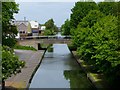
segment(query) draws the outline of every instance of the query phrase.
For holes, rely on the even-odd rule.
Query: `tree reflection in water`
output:
[[[80,89],[84,90],[82,89],[87,90],[85,89],[89,90],[87,89],[92,90],[95,88],[93,86],[87,78],[85,73],[81,70],[65,70],[64,73],[64,78],[65,76],[66,80],[69,80],[71,90],[82,90]]]

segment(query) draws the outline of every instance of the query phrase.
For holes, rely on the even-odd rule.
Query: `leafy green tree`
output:
[[[119,69],[120,63],[120,55],[118,41],[119,41],[118,24],[118,18],[114,16],[110,15],[109,15],[102,18],[95,23],[94,24],[91,28],[85,27],[87,28],[81,28],[79,25],[78,27],[76,31],[77,31],[76,35],[73,37],[75,37],[74,40],[76,40],[77,50],[78,55],[79,55],[85,60],[89,62],[90,62],[90,64],[94,66],[94,70],[98,71],[96,72],[101,72],[107,75],[108,80],[113,83],[115,80],[118,84],[118,80],[120,80],[120,74],[117,73],[120,73],[120,67]],[[114,73],[114,75],[110,75],[113,73]]]
[[[113,0],[110,2],[111,1],[108,2],[105,0],[105,2],[99,2],[98,4],[99,10],[105,14],[105,15],[109,15],[109,14],[117,16],[119,11],[119,7],[118,2],[115,2],[115,0]]]
[[[58,32],[59,31],[57,26],[55,24],[53,27],[54,32]]]
[[[119,63],[120,65],[120,52],[118,52],[119,45],[118,44],[118,28],[117,24],[118,22],[116,17],[112,16],[108,15],[110,16],[107,16],[100,21],[98,21],[94,26],[93,28],[94,32],[93,30],[94,39],[93,37],[94,41],[94,42],[96,46],[94,48],[96,49],[95,53],[96,51],[96,55],[92,57],[96,57],[96,60],[100,63],[96,63],[101,65],[101,62],[105,60],[106,60],[111,63],[111,66],[114,67],[118,65]],[[105,67],[104,69],[101,67],[103,71],[105,69],[106,71]]]
[[[16,45],[16,41],[15,37],[17,34],[17,30],[16,26],[12,25],[11,24],[12,20],[14,19],[13,15],[14,13],[18,13],[18,4],[17,4],[14,2],[2,2],[2,46],[3,44],[2,51],[2,88],[4,89],[5,84],[5,80],[13,74],[15,74],[19,73],[21,69],[25,64],[25,62],[21,61],[18,60],[18,56],[17,58],[13,53],[13,52],[12,48],[8,48],[10,47],[14,47],[15,43]],[[8,46],[3,46],[6,45]]]
[[[2,2],[0,2],[0,33],[1,31],[0,36],[0,44],[2,44]]]
[[[13,74],[15,74],[15,75],[20,72],[22,67],[24,67],[25,63],[24,61],[19,61],[18,57],[13,54],[13,50],[10,48],[6,46],[3,46],[2,49],[2,84],[4,85],[2,85],[4,89],[5,81],[5,80]]]
[[[86,16],[86,18],[85,16],[79,24],[79,27],[84,28],[89,27],[90,28],[98,21],[103,17],[106,15],[102,15],[104,14],[97,10],[91,10]]]
[[[72,8],[71,12],[72,10],[72,13],[70,17],[71,27],[73,28],[77,28],[77,26],[79,23],[79,21],[80,23],[82,19],[88,14],[90,10],[97,10],[98,8],[97,4],[94,2],[78,2],[74,4],[76,5]]]
[[[72,36],[73,36],[73,40],[72,41],[74,42],[72,42],[74,46],[74,47],[78,47],[82,45],[80,44],[84,44],[82,43],[86,41],[85,40],[89,37],[87,36],[90,35],[90,31],[91,29],[90,28],[98,21],[103,17],[104,17],[103,13],[99,12],[101,11],[95,10],[91,10],[86,16],[86,18],[85,16],[79,24],[77,28],[78,29],[72,30],[74,32]],[[83,51],[85,51],[84,49]],[[86,44],[87,46],[87,43]]]
[[[45,32],[44,30],[44,35],[54,35],[55,33],[56,31],[57,33],[58,29],[56,25],[54,23],[53,19],[49,19],[45,24],[46,28]]]
[[[18,13],[19,8],[18,10],[18,4],[17,4],[14,2],[2,2],[2,37],[3,41],[2,39],[2,44],[5,45],[12,47],[14,46],[16,42],[15,37],[17,34],[17,30],[16,26],[12,25],[11,26],[11,22],[14,18],[13,15],[14,13]]]
[[[61,30],[63,35],[70,35],[70,20],[67,19],[63,25],[61,26]]]
[[[44,31],[44,35],[54,35],[55,33],[53,29],[47,29]]]
[[[93,28],[94,32],[93,33],[94,36],[93,41],[95,44],[94,49],[95,47],[95,53],[97,53],[90,58],[94,58],[96,61],[96,69],[97,67],[99,72],[103,72],[103,73],[108,76],[106,77],[110,80],[108,81],[111,82],[113,86],[116,86],[118,82],[120,79],[120,66],[119,68],[120,64],[120,58],[119,45],[118,43],[119,39],[118,26],[117,22],[118,24],[118,18],[117,18],[113,16],[110,15],[103,18],[103,19],[95,24]],[[110,75],[113,73],[114,73],[114,75]]]
[[[119,16],[119,11],[118,7],[120,3],[116,2],[102,2],[98,3],[98,7],[96,5],[96,10],[95,8],[91,9],[92,8],[88,5],[91,3],[87,4],[84,4],[85,2],[82,4],[82,2],[77,2],[72,10],[73,10],[71,15],[70,24],[71,28],[70,26],[72,37],[72,43],[75,48],[77,48],[77,53],[81,58],[89,63],[93,68],[94,72],[101,73],[102,73],[107,76],[108,77],[106,77],[113,87],[118,86],[119,88],[120,72],[120,46],[119,41],[120,43],[120,38],[119,21],[120,23]],[[85,12],[85,14],[82,13]],[[98,8],[99,7],[99,10]],[[87,11],[88,10],[90,11]],[[115,74],[112,74],[113,73]]]
[[[46,29],[50,29],[54,27],[54,23],[53,19],[50,19],[45,23]]]

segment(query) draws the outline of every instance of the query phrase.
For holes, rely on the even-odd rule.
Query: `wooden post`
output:
[[[41,45],[42,44],[38,43],[38,50],[41,50]]]

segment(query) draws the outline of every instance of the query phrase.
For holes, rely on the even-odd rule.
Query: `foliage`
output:
[[[95,53],[97,53],[93,56],[91,57],[94,58],[95,58],[97,62],[100,62],[95,64],[98,64],[96,65],[102,64],[102,61],[105,60],[106,60],[111,63],[111,67],[116,67],[119,63],[120,65],[120,52],[118,50],[119,47],[118,42],[118,33],[117,18],[113,16],[108,15],[110,16],[107,16],[102,19],[94,25],[92,29],[94,30],[93,32],[94,36],[93,41],[94,39],[93,43],[94,42],[96,46],[93,47],[96,49]],[[101,66],[100,68],[102,68]],[[103,68],[102,70],[104,70]]]
[[[19,61],[17,55],[16,57],[13,53],[13,49],[12,51],[9,47],[6,46],[3,46],[2,49],[2,78],[3,80],[8,78],[9,77],[13,74],[15,74],[19,73],[22,67],[24,67],[25,63],[24,61]]]
[[[55,34],[54,30],[50,29],[46,29],[44,32],[44,35],[54,35]]]
[[[58,29],[56,25],[54,25],[54,23],[53,19],[49,19],[45,24],[46,28],[45,32],[44,30],[44,35],[53,35],[57,33],[54,33],[58,31]]]
[[[61,30],[63,35],[70,35],[70,20],[67,19],[63,25],[61,26]]]
[[[51,47],[48,47],[47,51],[49,52],[53,52],[53,46],[49,46]]]
[[[82,19],[88,14],[90,10],[97,10],[98,8],[97,4],[94,2],[78,2],[74,4],[76,5],[72,8],[71,12],[72,10],[72,13],[70,17],[70,21],[71,25],[72,28],[76,28],[79,23],[79,21],[80,23]]]
[[[53,19],[50,19],[45,23],[46,29],[50,29],[53,28],[54,24],[54,23]]]
[[[111,81],[113,86],[119,85],[120,75],[120,36],[120,32],[119,28],[120,24],[119,15],[120,14],[119,9],[119,2],[114,2],[114,0],[111,0],[111,2],[108,2],[108,0],[105,0],[105,2],[100,2],[97,4],[94,2],[79,2],[75,3],[75,5],[72,9],[72,13],[69,21],[65,21],[65,24],[62,25],[63,31],[69,31],[69,29],[72,36],[72,45],[68,47],[71,49],[71,48],[76,50],[77,48],[77,54],[84,60],[92,66],[93,71],[98,73],[102,73],[108,77],[106,77],[110,83]],[[70,21],[70,25],[69,23]]]
[[[86,18],[85,16],[79,24],[77,29],[71,31],[75,31],[74,32],[72,36],[73,39],[72,42],[74,46],[75,47],[79,47],[86,39],[87,41],[88,36],[87,38],[86,36],[90,35],[90,30],[91,32],[90,28],[98,21],[104,16],[100,11],[96,10],[91,10],[86,16]],[[86,44],[87,46],[87,43]]]
[[[106,16],[102,14],[104,13],[102,13],[98,10],[91,10],[86,16],[86,18],[85,16],[79,24],[79,27],[85,28],[88,27],[90,28],[98,21],[103,17]]]
[[[82,57],[85,60],[92,63],[90,64],[92,65],[96,68],[93,69],[97,71],[97,72],[101,72],[108,76],[108,77],[111,81],[115,80],[119,78],[120,80],[120,69],[118,69],[118,67],[120,64],[120,52],[119,50],[120,46],[118,44],[119,35],[118,32],[118,21],[117,17],[110,15],[109,15],[97,20],[90,29],[90,27],[81,27],[82,25],[80,24],[76,30],[76,32],[73,39],[74,43],[75,46],[76,44],[77,50],[78,55]],[[114,73],[114,76],[113,74],[111,79],[111,77],[112,76],[108,75],[112,73]],[[86,15],[85,19],[87,17]],[[84,22],[84,19],[83,20]]]
[[[15,42],[15,37],[17,34],[17,30],[16,26],[12,25],[11,26],[11,22],[14,18],[13,15],[14,13],[18,13],[19,8],[18,10],[18,4],[17,4],[14,2],[2,2],[2,37],[3,41],[2,44],[5,45],[12,47],[15,45],[16,41]],[[9,40],[9,44],[8,42]]]
[[[110,2],[111,1],[107,2],[100,2],[98,3],[99,9],[99,10],[105,14],[106,15],[110,15],[108,14],[113,15],[117,16],[119,11],[119,9],[118,11],[119,7],[118,2],[116,2],[113,0]]]
[[[14,48],[15,49],[28,50],[38,51],[33,47],[31,46],[27,46],[15,45]]]

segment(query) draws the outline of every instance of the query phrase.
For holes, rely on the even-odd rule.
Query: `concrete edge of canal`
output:
[[[17,50],[16,48],[15,53],[16,51],[16,55],[18,55],[19,59],[25,61],[26,63],[25,67],[21,69],[21,72],[15,75],[13,75],[7,79],[6,79],[5,83],[5,87],[7,90],[11,89],[9,90],[16,89],[14,90],[23,89],[27,89],[30,84],[31,81],[33,76],[34,76],[35,73],[37,69],[40,65],[40,62],[41,64],[43,58],[46,51],[46,50],[35,51],[27,50]],[[33,59],[37,58],[36,59],[36,60]]]
[[[28,84],[26,88],[30,88],[29,87],[34,76],[38,68],[39,68],[43,58],[44,58],[45,52],[46,54],[47,49],[46,48],[41,58],[40,57],[40,61],[34,70],[29,80]],[[47,48],[48,48],[48,47],[47,46]]]
[[[76,61],[82,69],[86,74],[86,75],[88,79],[92,84],[95,89],[103,88],[104,87],[100,84],[97,84],[95,79],[91,74],[90,72],[86,71],[85,67],[83,66],[79,60],[78,58],[77,60],[77,58],[73,52],[74,51],[72,51],[69,49],[72,55],[75,59]]]
[[[76,54],[76,50],[75,52],[69,49],[71,53],[75,59],[76,61],[86,74],[88,79],[93,85],[96,89],[109,90],[110,89],[109,84],[105,81],[103,77],[102,76],[101,78],[102,74],[93,73],[86,68],[90,66],[88,65],[84,62],[85,61],[78,59],[80,58],[77,58]],[[83,64],[84,63],[86,64]]]

